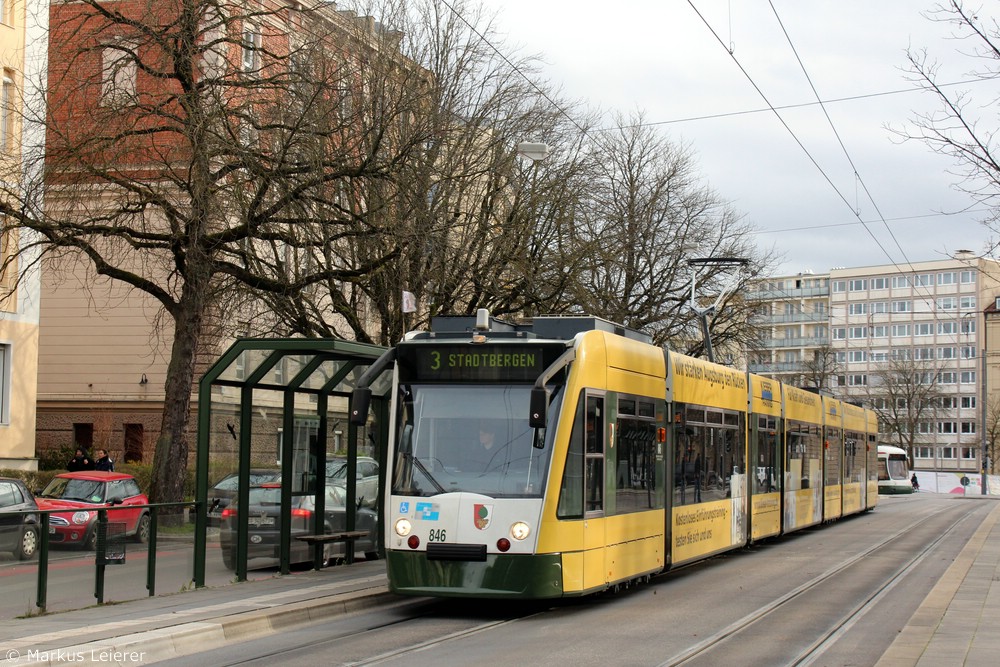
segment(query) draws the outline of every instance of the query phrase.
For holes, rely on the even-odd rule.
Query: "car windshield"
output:
[[[337,458],[328,461],[326,465],[326,477],[329,479],[346,479],[347,473],[347,463],[346,459]]]
[[[49,498],[92,503],[99,503],[104,502],[106,490],[106,483],[99,481],[56,477],[49,483],[40,495],[45,498]]]
[[[278,481],[281,475],[280,471],[251,471],[249,475],[250,487],[258,486],[270,482]],[[216,490],[229,491],[234,491],[238,490],[238,484],[239,480],[238,473],[232,473],[221,480],[212,488]]]

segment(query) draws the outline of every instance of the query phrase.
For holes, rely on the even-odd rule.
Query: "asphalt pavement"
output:
[[[13,619],[0,624],[0,667],[19,665],[141,665],[217,648],[250,636],[257,638],[282,629],[360,610],[397,599],[387,591],[384,561],[361,561],[355,563],[226,585],[71,611]],[[1000,503],[997,503],[938,583],[934,587],[879,662],[877,667],[994,667],[1000,658],[1000,635],[995,627],[1000,617]],[[970,499],[966,502],[991,502],[991,498]]]

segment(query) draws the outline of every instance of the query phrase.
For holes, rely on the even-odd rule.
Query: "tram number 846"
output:
[[[433,529],[429,531],[428,542],[442,542],[446,541],[446,529]]]

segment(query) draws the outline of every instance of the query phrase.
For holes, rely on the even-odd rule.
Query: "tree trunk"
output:
[[[152,502],[179,502],[184,500],[184,489],[187,476],[189,446],[187,438],[187,432],[190,419],[191,395],[194,379],[194,369],[203,319],[204,302],[202,296],[205,290],[200,290],[188,282],[174,314],[175,328],[170,360],[165,383],[165,394],[160,433],[154,454],[152,484],[150,494]]]

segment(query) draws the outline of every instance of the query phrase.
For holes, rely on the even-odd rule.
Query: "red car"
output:
[[[149,504],[147,496],[141,492],[135,479],[130,475],[122,473],[97,471],[78,471],[58,474],[35,498],[40,510],[68,510],[50,514],[49,543],[79,545],[92,550],[96,544],[96,526],[99,507],[115,507],[107,516],[109,522],[125,522],[125,533],[143,544],[149,537],[150,521],[149,510],[142,507]]]

